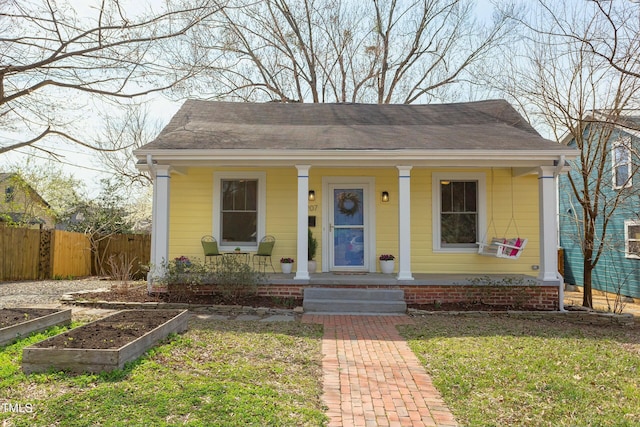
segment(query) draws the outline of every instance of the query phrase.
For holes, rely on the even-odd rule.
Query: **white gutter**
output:
[[[409,163],[416,167],[497,167],[507,165],[513,167],[536,168],[542,164],[553,165],[561,155],[569,159],[577,158],[579,151],[571,149],[553,150],[517,150],[505,151],[483,150],[330,150],[250,150],[230,149],[203,150],[189,149],[173,150],[138,150],[134,153],[142,162],[137,166],[144,171],[145,166],[144,161],[145,156],[152,155],[156,162],[173,166],[198,167],[209,167],[222,166],[231,167],[240,166],[251,167],[255,166],[288,167],[301,162],[318,167],[352,167],[356,165],[363,167],[386,167]]]
[[[560,175],[563,170],[565,166],[565,155],[560,155],[560,159],[559,160],[556,168],[554,172],[554,178],[556,178]]]
[[[153,180],[155,177],[156,169],[153,164],[152,156],[151,154],[147,154],[146,157],[146,164],[151,174]]]
[[[564,308],[564,278],[558,271],[557,275],[559,284],[559,312],[567,312]],[[557,248],[560,248],[559,241],[559,215],[560,217],[559,208],[559,190],[557,180],[556,183],[556,217],[557,239]],[[554,172],[554,179],[558,180],[557,179],[563,170],[565,166],[565,156],[561,155],[558,161],[557,167]]]

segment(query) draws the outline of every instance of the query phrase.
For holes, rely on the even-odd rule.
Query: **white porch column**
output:
[[[399,225],[398,244],[399,248],[398,261],[399,269],[397,277],[398,280],[413,280],[411,269],[411,227],[410,210],[411,206],[410,201],[410,172],[413,166],[397,166],[399,173],[399,193],[398,197],[399,207]]]
[[[551,282],[560,286],[562,281],[558,271],[557,255],[558,251],[557,219],[556,183],[555,176],[556,167],[552,166],[541,166],[538,173],[539,189],[539,210],[540,232],[540,267],[538,279],[543,282]]]
[[[298,197],[298,204],[297,209],[298,213],[297,218],[297,269],[294,279],[301,280],[306,280],[310,279],[308,271],[308,202],[309,180],[309,173],[310,165],[296,165],[297,173]]]
[[[152,232],[151,241],[151,260],[152,268],[150,274],[158,276],[165,274],[162,267],[164,263],[168,262],[169,211],[170,177],[168,165],[157,165],[151,169],[153,180]]]

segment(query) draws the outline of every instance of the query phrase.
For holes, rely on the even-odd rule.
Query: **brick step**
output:
[[[322,314],[404,314],[407,308],[404,298],[404,291],[397,289],[365,289],[343,288],[308,288],[304,290],[303,307],[305,313]]]

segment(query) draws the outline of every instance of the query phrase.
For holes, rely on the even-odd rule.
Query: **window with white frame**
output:
[[[486,216],[485,211],[486,188],[484,174],[468,173],[435,173],[433,177],[433,212],[434,250],[458,252],[470,252],[478,250],[476,244],[481,238]]]
[[[264,173],[251,172],[249,173],[237,172],[215,174],[214,181],[214,235],[218,239],[221,250],[232,250],[239,246],[242,250],[255,250],[259,241],[264,236],[265,210],[265,177]]]
[[[627,258],[640,259],[640,221],[632,220],[626,220],[624,224],[625,226],[625,257]]]
[[[618,189],[631,186],[632,182],[631,176],[632,168],[631,142],[630,138],[622,138],[614,143],[612,146],[612,168],[613,188]]]

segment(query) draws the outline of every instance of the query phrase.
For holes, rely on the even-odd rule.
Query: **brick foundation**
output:
[[[313,287],[327,287],[369,289],[379,289],[398,288],[404,290],[406,304],[439,304],[456,303],[483,304],[510,307],[516,307],[523,310],[540,310],[553,311],[558,310],[559,302],[559,291],[557,286],[497,286],[475,285],[328,285],[313,285]],[[303,298],[303,290],[311,285],[273,284],[258,287],[258,295],[295,298],[299,299]],[[215,292],[215,285],[200,285],[193,293],[199,295],[205,295]],[[166,292],[166,288],[151,288],[155,292]]]

